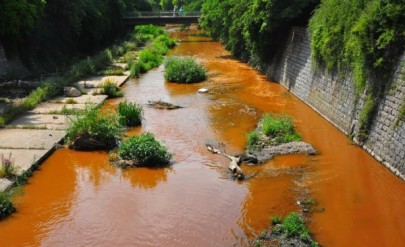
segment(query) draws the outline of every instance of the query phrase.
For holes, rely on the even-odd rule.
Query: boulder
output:
[[[105,150],[109,149],[107,145],[99,141],[89,137],[78,137],[78,138],[74,140],[74,142],[69,145],[70,150],[71,149],[83,151],[90,151],[101,150]]]
[[[73,87],[64,87],[64,95],[67,97],[77,97],[81,96],[81,92],[77,89]]]

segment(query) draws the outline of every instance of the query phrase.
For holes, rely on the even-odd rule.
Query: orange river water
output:
[[[165,83],[162,66],[143,75],[138,79],[128,81],[123,89],[128,100],[144,104],[151,100],[163,100],[186,107],[178,110],[167,111],[144,107],[144,119],[142,127],[130,130],[129,135],[152,131],[175,154],[171,168],[155,169],[141,168],[122,170],[109,164],[107,152],[80,152],[63,149],[57,151],[48,158],[29,180],[22,195],[15,197],[18,212],[0,223],[0,246],[247,246],[268,226],[270,217],[274,215],[285,215],[299,208],[297,202],[304,191],[318,203],[317,207],[324,210],[307,215],[309,228],[315,239],[323,246],[405,246],[405,184],[359,147],[352,145],[350,139],[281,86],[231,56],[220,43],[190,32],[172,34],[181,43],[171,51],[171,55],[191,55],[205,65],[209,72],[209,79],[204,83],[188,85]],[[260,166],[241,166],[245,173],[254,176],[246,181],[233,181],[227,172],[228,159],[209,153],[205,147],[206,143],[219,145],[227,152],[233,154],[242,153],[246,142],[246,133],[254,129],[257,122],[264,113],[288,113],[294,118],[294,122],[304,141],[311,143],[321,153],[316,156],[294,155],[279,156]],[[104,108],[114,108],[122,99],[108,101]],[[209,88],[209,94],[196,93],[202,87]]]

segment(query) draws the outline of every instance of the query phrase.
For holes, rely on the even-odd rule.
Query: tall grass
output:
[[[142,120],[143,116],[143,110],[141,105],[134,103],[126,101],[119,103],[117,110],[119,117],[119,121],[121,125],[131,127],[141,125]]]
[[[281,115],[267,114],[263,117],[261,125],[264,134],[271,137],[275,142],[280,143],[284,143],[293,141],[297,141],[302,140],[300,136],[295,130],[293,122],[291,117],[287,115]]]
[[[182,58],[178,57],[169,57],[166,62],[165,78],[169,81],[173,82],[184,83],[192,83],[204,81],[207,77],[206,73],[206,69],[201,65],[196,62],[193,58],[189,57]]]
[[[110,98],[122,97],[123,95],[123,93],[119,88],[115,82],[109,79],[108,79],[104,81],[103,86],[101,92],[101,93],[106,95]]]
[[[110,148],[116,146],[122,135],[123,130],[122,126],[118,123],[118,117],[114,114],[110,113],[106,113],[98,111],[95,107],[88,105],[83,113],[77,115],[72,118],[67,130],[67,134],[65,138],[65,142],[69,144],[75,141],[77,138],[82,137],[91,138],[101,142],[108,146]]]

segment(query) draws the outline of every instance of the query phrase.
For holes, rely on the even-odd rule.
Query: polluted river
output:
[[[233,57],[221,44],[195,32],[172,33],[179,44],[168,55],[193,56],[207,68],[210,76],[206,82],[195,84],[175,84],[164,81],[164,65],[135,79],[129,80],[123,87],[125,98],[144,105],[144,119],[142,127],[129,130],[128,136],[151,131],[174,155],[172,167],[158,169],[136,168],[123,170],[109,164],[108,152],[81,152],[64,149],[57,150],[45,161],[24,188],[24,193],[16,198],[18,212],[0,223],[0,246],[230,246],[249,246],[269,224],[270,217],[300,210],[299,199],[312,198],[316,203],[314,212],[306,215],[309,230],[322,246],[402,246],[405,242],[405,184],[364,151],[352,144],[350,139],[284,88]],[[313,145],[320,153],[314,156],[300,155],[278,156],[259,166],[240,166],[251,177],[244,181],[233,180],[227,172],[228,159],[208,152],[205,145],[213,144],[230,154],[244,153],[247,133],[255,128],[257,122],[264,113],[287,113],[293,117],[295,125],[303,140]],[[161,100],[185,107],[172,111],[149,108],[145,105],[149,100]],[[106,101],[104,108],[115,108],[122,99]],[[207,88],[209,93],[199,94],[199,88]]]

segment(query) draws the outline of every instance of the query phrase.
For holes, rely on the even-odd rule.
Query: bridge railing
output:
[[[186,11],[182,13],[178,12],[180,11],[173,12],[175,11],[163,11],[145,12],[141,12],[135,11],[137,12],[132,12],[126,13],[125,18],[138,17],[199,17],[201,16],[201,12],[195,11]]]

